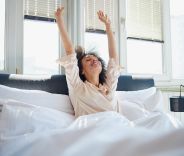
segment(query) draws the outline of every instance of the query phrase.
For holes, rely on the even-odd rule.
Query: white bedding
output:
[[[59,111],[54,109],[37,106],[13,100],[0,100],[1,104],[3,104],[3,109],[1,113],[0,124],[0,156],[77,156],[184,156],[184,128],[181,127],[180,123],[174,120],[166,114],[160,111],[150,113],[135,120],[130,121],[124,116],[114,112],[104,112],[83,116],[76,119],[70,114]]]

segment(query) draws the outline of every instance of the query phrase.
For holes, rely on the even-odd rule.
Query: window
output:
[[[116,1],[114,0],[100,0],[102,1],[96,0],[86,0],[85,3],[85,24],[86,32],[84,38],[85,43],[85,47],[86,51],[91,51],[95,52],[100,56],[101,56],[106,63],[107,63],[109,58],[108,49],[108,43],[107,36],[105,31],[105,27],[103,23],[99,21],[97,14],[98,9],[99,10],[102,10],[107,14],[111,21],[113,30],[115,31],[115,17],[114,19],[115,13],[115,5]]]
[[[57,63],[55,62],[59,57],[59,35],[56,23],[54,21],[54,12],[57,8],[61,4],[59,0],[46,0],[48,1],[42,0],[34,0],[36,1],[29,0],[25,0],[24,11],[24,42],[23,73],[26,74],[58,74],[59,72],[59,67]]]
[[[184,27],[184,12],[182,2],[184,1],[180,0],[170,0],[170,8],[171,14],[170,12],[171,18],[171,36],[172,54],[172,75],[173,79],[184,79],[184,72],[183,68],[184,64]]]
[[[1,20],[0,29],[0,70],[4,70],[4,57],[5,59],[4,53],[5,49],[4,48],[4,42],[5,34],[4,36],[5,30],[5,0],[1,0],[0,3],[0,16]]]
[[[163,67],[162,48],[164,41],[163,43],[162,30],[162,13],[161,0],[127,0],[126,13],[127,24],[126,22],[127,30],[127,71],[128,73],[139,74],[159,74],[159,75],[163,74]]]
[[[59,73],[59,69],[58,66],[55,61],[59,56],[59,37],[58,30],[55,23],[51,22],[47,22],[30,20],[24,20],[24,46],[23,69],[23,73],[26,74],[55,74]]]
[[[143,41],[135,40],[128,40],[127,43],[127,47],[128,51],[127,56],[127,61],[128,67],[127,65],[127,70],[129,73],[144,74],[162,74],[162,44],[154,42]]]

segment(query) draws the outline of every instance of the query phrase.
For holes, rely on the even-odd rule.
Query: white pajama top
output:
[[[102,85],[99,86],[99,88],[87,81],[83,82],[80,78],[79,74],[78,61],[76,57],[76,53],[71,53],[73,54],[67,55],[57,60],[57,62],[65,68],[65,71],[68,88],[69,92],[69,96],[73,105],[76,117],[83,115],[100,112],[107,111],[117,111],[118,113],[118,105],[117,100],[114,95],[116,90],[118,79],[120,75],[120,69],[119,65],[116,64],[115,60],[111,58],[108,63],[107,70],[106,79],[106,83]],[[104,93],[108,91],[106,94]]]

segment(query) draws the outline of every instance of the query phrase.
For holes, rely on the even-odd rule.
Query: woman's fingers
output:
[[[105,15],[104,12],[100,10],[97,12],[99,20],[106,24],[110,24],[111,22],[106,13]]]
[[[56,18],[57,17],[61,15],[64,11],[64,7],[62,5],[59,9],[58,7],[55,13]]]
[[[104,15],[103,11],[99,10],[98,13],[99,17],[103,17]]]

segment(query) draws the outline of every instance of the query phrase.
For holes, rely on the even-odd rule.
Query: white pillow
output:
[[[142,103],[144,101],[152,95],[154,95],[156,92],[156,88],[154,87],[151,87],[151,88],[135,91],[116,91],[116,95],[121,99],[126,99],[126,100],[138,103]]]
[[[148,97],[144,99],[143,104],[145,109],[151,112],[156,111],[162,111],[164,110],[163,105],[164,107],[163,98],[161,91],[157,89],[154,94],[149,95],[151,96],[146,96]]]
[[[126,116],[129,120],[134,120],[139,118],[144,117],[148,115],[152,112],[159,111],[163,111],[163,102],[162,95],[160,91],[155,88],[157,87],[152,87],[147,89],[135,91],[116,91],[116,96],[118,100],[119,107],[120,113],[121,113]]]
[[[0,120],[0,132],[1,134],[14,135],[19,135],[27,133],[31,133],[37,131],[41,132],[44,131],[54,129],[60,129],[68,127],[75,119],[73,115],[53,109],[48,108],[39,106],[32,105],[18,101],[14,100],[6,100],[6,101],[3,106],[2,112]]]
[[[36,90],[28,90],[13,88],[2,85],[0,85],[0,99],[6,99],[4,100],[11,99],[16,100],[21,102],[30,104],[38,106],[46,107],[58,110],[64,112],[72,114],[74,114],[74,110],[72,106],[71,102],[68,95],[56,94],[49,93],[44,91]]]

